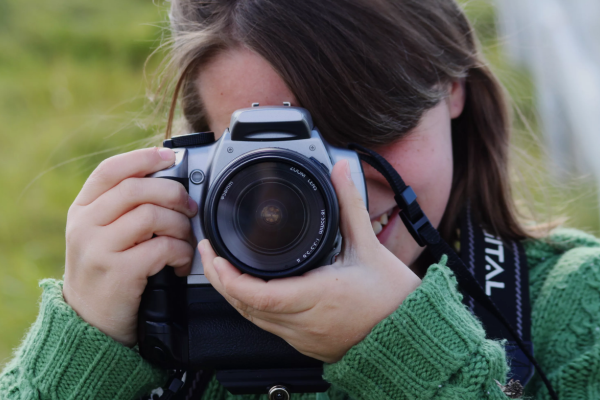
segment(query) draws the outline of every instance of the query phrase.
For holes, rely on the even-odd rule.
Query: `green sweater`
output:
[[[421,284],[396,311],[378,324],[364,340],[352,348],[339,362],[325,366],[324,378],[333,384],[327,394],[292,395],[293,399],[451,399],[507,399],[494,381],[506,382],[508,367],[502,343],[486,339],[480,323],[461,302],[455,279],[449,269],[442,263],[431,266]],[[530,270],[532,313],[532,333],[536,357],[545,371],[560,399],[600,399],[600,240],[575,230],[558,230],[545,240],[532,240],[524,242]],[[44,290],[39,315],[14,357],[0,376],[0,399],[133,399],[166,382],[165,372],[155,368],[141,358],[136,350],[122,346],[83,321],[63,300],[61,281],[45,280],[40,283]],[[203,399],[254,399],[259,396],[232,396],[212,380]],[[526,387],[527,398],[548,399],[546,387],[536,375]]]

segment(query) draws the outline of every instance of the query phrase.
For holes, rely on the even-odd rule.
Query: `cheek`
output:
[[[433,135],[423,135],[414,139],[409,138],[386,148],[381,153],[401,175],[406,184],[411,186],[417,195],[419,204],[436,228],[443,216],[450,194],[453,172],[453,163],[451,135],[449,130]]]

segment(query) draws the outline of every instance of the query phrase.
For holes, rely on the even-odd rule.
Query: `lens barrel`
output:
[[[316,266],[332,249],[338,232],[339,214],[337,198],[330,181],[328,170],[319,162],[287,149],[263,148],[243,155],[226,167],[210,188],[206,200],[204,222],[206,234],[218,254],[226,258],[235,266],[244,272],[267,279],[300,274]]]

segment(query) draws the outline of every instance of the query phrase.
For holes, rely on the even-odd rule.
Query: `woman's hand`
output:
[[[192,236],[189,219],[197,213],[197,205],[188,195],[181,184],[167,179],[143,178],[148,174],[167,168],[175,162],[175,154],[171,149],[154,148],[135,151],[110,158],[101,163],[88,179],[69,210],[66,231],[66,262],[63,294],[67,303],[87,322],[123,344],[131,346],[137,342],[136,329],[139,304],[149,276],[156,274],[167,265],[174,267],[177,275],[183,276],[189,273],[193,254]]]
[[[199,245],[206,276],[217,290],[245,317],[263,329],[281,337],[303,354],[330,363],[338,361],[353,346],[362,340],[376,324],[392,313],[420,283],[420,279],[402,262],[380,244],[372,229],[370,220],[362,198],[352,182],[347,160],[335,165],[331,177],[339,199],[343,242],[343,249],[334,264],[315,269],[301,276],[265,281],[247,274],[243,274],[224,259],[217,256],[207,240],[203,240]]]

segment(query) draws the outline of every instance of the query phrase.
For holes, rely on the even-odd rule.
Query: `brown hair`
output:
[[[295,95],[301,106],[307,108],[326,139],[333,144],[342,146],[352,142],[371,147],[386,145],[401,138],[416,125],[425,111],[433,107],[448,95],[447,89],[452,81],[465,80],[466,102],[462,116],[452,121],[454,164],[453,189],[440,229],[447,241],[453,239],[459,214],[468,198],[477,217],[492,231],[508,239],[519,239],[531,236],[519,221],[510,188],[508,165],[510,117],[503,89],[484,61],[470,24],[455,0],[312,0],[292,1],[270,0],[171,0],[172,47],[169,61],[178,76],[172,98],[166,136],[171,136],[177,102],[180,97],[184,124],[181,133],[208,130],[207,123],[195,84],[196,71],[220,50],[242,45],[259,54],[270,63]]]

